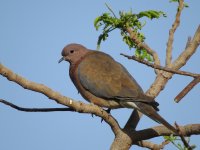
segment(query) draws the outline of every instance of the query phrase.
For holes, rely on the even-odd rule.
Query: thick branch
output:
[[[169,36],[167,44],[166,55],[166,66],[169,66],[171,64],[172,56],[172,47],[174,39],[174,34],[176,30],[180,24],[180,19],[181,13],[184,7],[184,2],[183,0],[179,0],[179,4],[176,15],[174,22],[172,25],[172,27],[169,32]]]
[[[138,131],[132,131],[131,135],[130,135],[132,139],[133,142],[136,142],[141,140],[145,140],[161,136],[169,136],[174,133],[168,129],[164,126],[158,126],[154,127]],[[180,131],[184,137],[185,136],[198,135],[200,134],[200,124],[190,124],[183,126],[179,126]]]
[[[119,125],[117,121],[109,114],[101,108],[93,104],[87,104],[80,102],[78,102],[70,98],[63,96],[59,93],[54,91],[48,87],[42,84],[39,84],[28,80],[14,73],[10,70],[1,64],[0,65],[0,74],[5,77],[9,80],[14,82],[18,84],[24,88],[30,90],[43,94],[49,98],[56,101],[58,103],[69,107],[73,109],[78,112],[83,113],[91,113],[96,115],[104,119],[104,121],[108,123],[113,131],[115,135],[121,130]]]
[[[31,112],[45,112],[60,111],[76,111],[74,109],[70,108],[28,108],[20,107],[14,104],[2,99],[0,99],[0,103],[2,103],[15,109],[20,111]]]

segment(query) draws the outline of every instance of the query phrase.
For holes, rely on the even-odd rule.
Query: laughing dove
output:
[[[126,69],[126,68],[116,61],[109,55],[105,53],[98,51],[90,50],[83,46],[79,44],[70,44],[65,46],[62,52],[62,58],[58,61],[60,62],[64,60],[69,62],[70,64],[69,74],[71,79],[78,90],[83,97],[88,101],[97,105],[101,107],[105,107],[110,109],[123,108],[130,108],[138,110],[152,119],[157,122],[162,124],[174,132],[177,133],[176,129],[172,126],[156,112],[160,109],[156,108],[159,104],[152,98],[144,94],[143,90],[136,81],[130,74]]]

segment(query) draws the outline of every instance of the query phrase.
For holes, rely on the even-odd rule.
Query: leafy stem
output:
[[[108,9],[111,13],[104,13],[100,16],[95,19],[94,21],[94,25],[97,31],[98,30],[102,27],[102,33],[99,35],[97,43],[97,49],[99,49],[102,41],[105,41],[108,37],[110,32],[111,32],[116,29],[119,29],[124,42],[128,45],[130,49],[135,47],[135,55],[141,59],[147,59],[148,61],[152,61],[152,57],[150,54],[149,55],[145,49],[141,49],[130,37],[127,32],[126,28],[132,28],[134,33],[136,34],[137,42],[138,40],[140,43],[144,43],[145,37],[143,33],[141,33],[142,28],[145,26],[146,22],[141,22],[141,19],[145,17],[152,20],[153,19],[157,19],[161,17],[161,16],[166,17],[166,15],[164,12],[160,11],[151,10],[139,12],[138,14],[132,12],[132,10],[131,10],[127,12],[119,11],[119,17],[116,16],[114,12],[108,4],[105,4]]]

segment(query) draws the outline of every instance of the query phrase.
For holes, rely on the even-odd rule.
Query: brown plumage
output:
[[[112,109],[119,108],[133,108],[138,110],[149,117],[155,121],[164,125],[169,129],[176,133],[176,129],[172,126],[160,116],[157,112],[159,109],[157,108],[158,104],[153,98],[147,96],[143,93],[142,89],[136,81],[122,65],[114,60],[111,56],[102,52],[90,50],[79,44],[68,44],[62,51],[62,57],[59,62],[65,60],[70,63],[70,67],[69,74],[71,79],[78,90],[81,94],[86,100],[99,106],[108,108]]]

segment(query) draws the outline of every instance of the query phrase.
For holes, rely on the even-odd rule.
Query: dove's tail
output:
[[[156,109],[152,106],[148,104],[140,102],[125,102],[122,104],[125,108],[126,107],[130,108],[131,107],[138,110],[150,118],[159,123],[162,124],[170,130],[174,132],[176,134],[178,134],[178,131],[162,117],[158,114]]]

